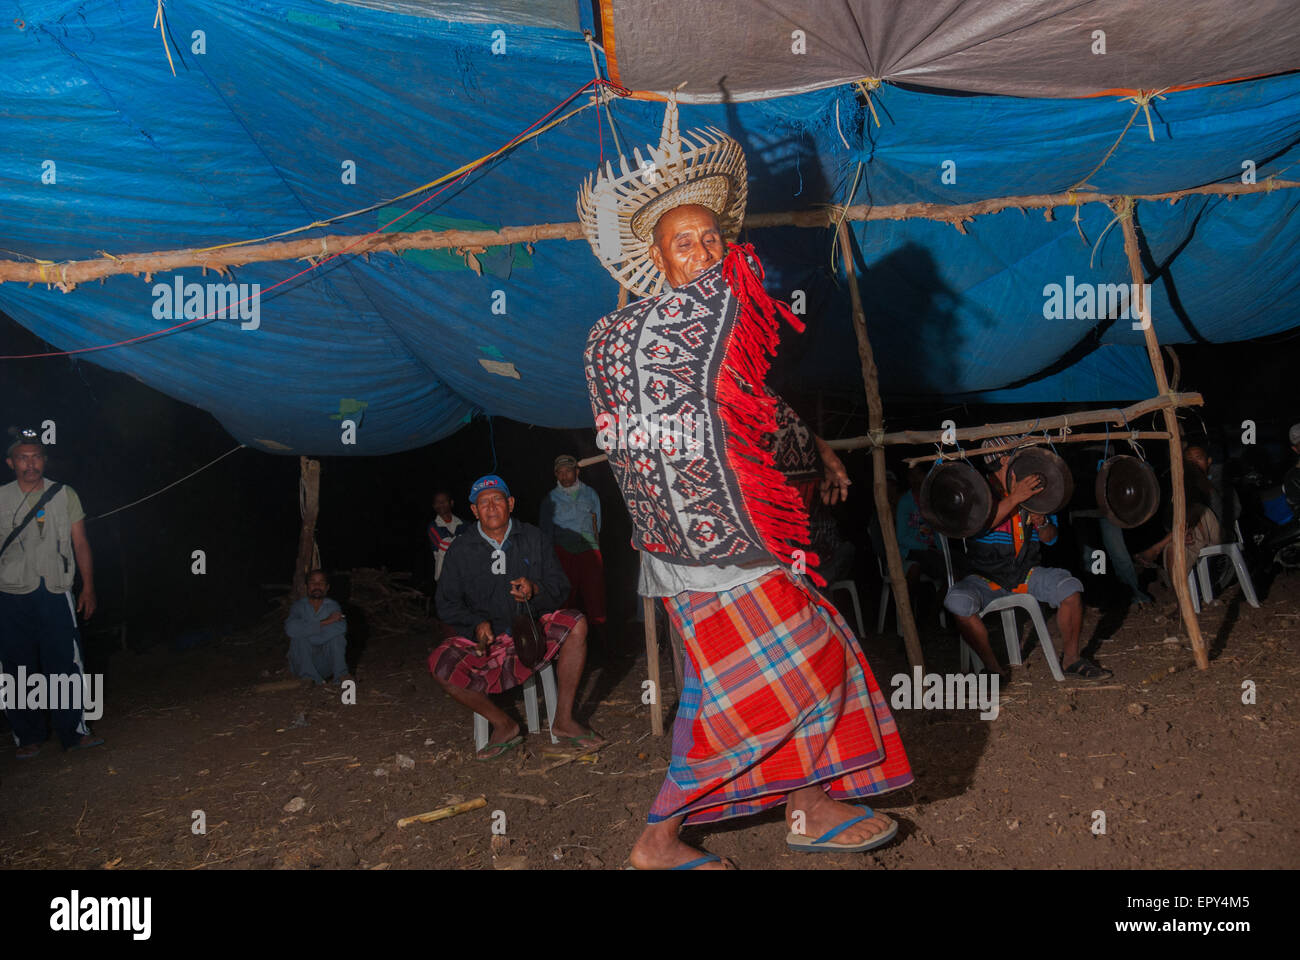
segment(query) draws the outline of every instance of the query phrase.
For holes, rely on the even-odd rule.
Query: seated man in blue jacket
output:
[[[1058,609],[1057,621],[1063,643],[1062,665],[1067,676],[1089,680],[1103,679],[1113,674],[1078,653],[1082,619],[1082,582],[1067,570],[1039,565],[1040,543],[1050,545],[1057,540],[1056,518],[1028,512],[1022,505],[1042,489],[1044,480],[1037,474],[1021,477],[1008,485],[1008,469],[1013,449],[985,454],[985,461],[991,471],[989,480],[998,506],[988,529],[969,541],[967,556],[972,573],[952,585],[943,603],[954,616],[963,639],[980,657],[989,671],[1000,673],[1004,682],[1010,679],[1009,669],[1000,666],[990,644],[987,630],[978,612],[1004,592],[1025,593]],[[1005,443],[1005,438],[984,441],[985,449]]]
[[[558,609],[568,595],[569,585],[548,538],[536,527],[510,517],[516,503],[503,479],[488,474],[475,482],[468,497],[477,523],[455,539],[446,554],[435,597],[439,619],[450,626],[453,635],[434,650],[428,662],[436,681],[457,702],[488,719],[492,730],[489,744],[477,756],[484,761],[498,757],[523,741],[518,723],[492,703],[489,695],[515,688],[553,658],[557,664],[557,704],[552,729],[555,736],[575,746],[597,745],[601,738],[572,718],[573,701],[586,658],[587,620],[579,610]],[[511,632],[514,618],[530,609],[540,622],[546,646],[542,660],[530,669],[518,660]]]

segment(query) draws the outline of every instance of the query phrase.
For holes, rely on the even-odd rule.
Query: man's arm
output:
[[[474,550],[454,542],[444,557],[442,575],[438,582],[435,601],[439,619],[452,627],[461,635],[473,638],[477,626],[485,619],[469,606],[465,593],[468,573],[465,567],[467,559]]]
[[[93,557],[85,529],[84,518],[73,523],[71,527],[71,535],[76,563],[82,577],[83,585],[76,609],[86,620],[90,619],[96,609],[97,603],[94,582]]]
[[[595,532],[598,540],[602,525],[602,511],[600,497],[593,488],[588,487],[589,493],[594,505],[595,521]]]
[[[1005,495],[998,501],[993,519],[989,525],[989,529],[994,529],[1003,523],[1027,500],[1043,490],[1044,481],[1043,477],[1037,473],[1015,479]]]
[[[790,404],[780,395],[765,387],[768,393],[775,398],[778,405],[777,418],[778,422],[784,421],[802,426],[813,440],[823,466],[823,479],[821,485],[821,495],[823,503],[834,505],[846,499],[851,481],[841,460],[833,449],[810,429]]]
[[[301,599],[293,604],[288,617],[285,622],[285,632],[292,639],[314,639],[319,637],[322,629],[315,610],[311,607],[310,602]]]

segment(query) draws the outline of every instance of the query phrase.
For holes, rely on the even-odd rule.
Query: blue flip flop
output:
[[[719,862],[724,859],[717,854],[707,853],[699,857],[667,869],[675,871],[692,870],[709,863],[714,862]],[[623,869],[635,871],[637,868],[629,864]]]
[[[890,825],[883,833],[877,834],[866,840],[855,844],[838,844],[830,841],[852,825],[875,816],[874,811],[870,808],[860,804],[855,807],[866,812],[839,824],[815,839],[791,832],[787,836],[787,847],[800,852],[864,852],[880,847],[892,840],[898,832],[898,823],[892,820]]]

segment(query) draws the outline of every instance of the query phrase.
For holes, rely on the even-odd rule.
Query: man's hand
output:
[[[1008,496],[1016,504],[1023,503],[1044,489],[1044,477],[1039,474],[1032,474],[1027,476],[1020,477],[1015,480],[1008,491]]]
[[[824,468],[824,476],[821,486],[821,501],[828,505],[834,505],[847,499],[848,491],[851,481],[839,456],[818,436],[816,443]]]
[[[484,621],[479,623],[475,630],[475,640],[478,656],[484,656],[485,655],[494,638],[491,621]]]
[[[84,587],[78,599],[77,610],[85,620],[90,620],[97,607],[97,598],[93,587]]]
[[[327,626],[345,619],[341,611],[337,611],[320,621],[321,626]]]
[[[515,600],[522,601],[529,601],[538,593],[538,584],[525,577],[520,577],[510,581],[510,594]]]

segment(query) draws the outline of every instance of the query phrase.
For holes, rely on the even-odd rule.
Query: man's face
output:
[[[1188,448],[1185,455],[1186,461],[1193,464],[1199,468],[1201,472],[1208,475],[1209,468],[1212,462],[1206,451],[1202,448],[1193,446]]]
[[[560,466],[555,472],[557,480],[561,486],[568,487],[573,486],[577,479],[578,471],[576,467],[570,466]]]
[[[13,449],[6,461],[8,465],[14,472],[18,482],[26,487],[41,481],[46,462],[46,458],[43,449],[37,444],[22,444]]]
[[[515,503],[514,497],[506,498],[500,490],[487,490],[480,493],[471,508],[476,518],[486,530],[492,531],[502,528],[507,524]]]
[[[673,209],[662,216],[655,226],[653,242],[649,252],[652,261],[664,273],[667,283],[674,287],[689,283],[723,258],[726,247],[716,215],[708,208],[700,205],[688,204]]]
[[[319,573],[314,573],[308,580],[307,584],[308,596],[313,599],[322,599],[327,595],[329,587],[328,581],[324,575]]]
[[[436,513],[441,516],[446,516],[451,512],[452,504],[450,497],[445,494],[439,494],[434,497],[433,504]]]

